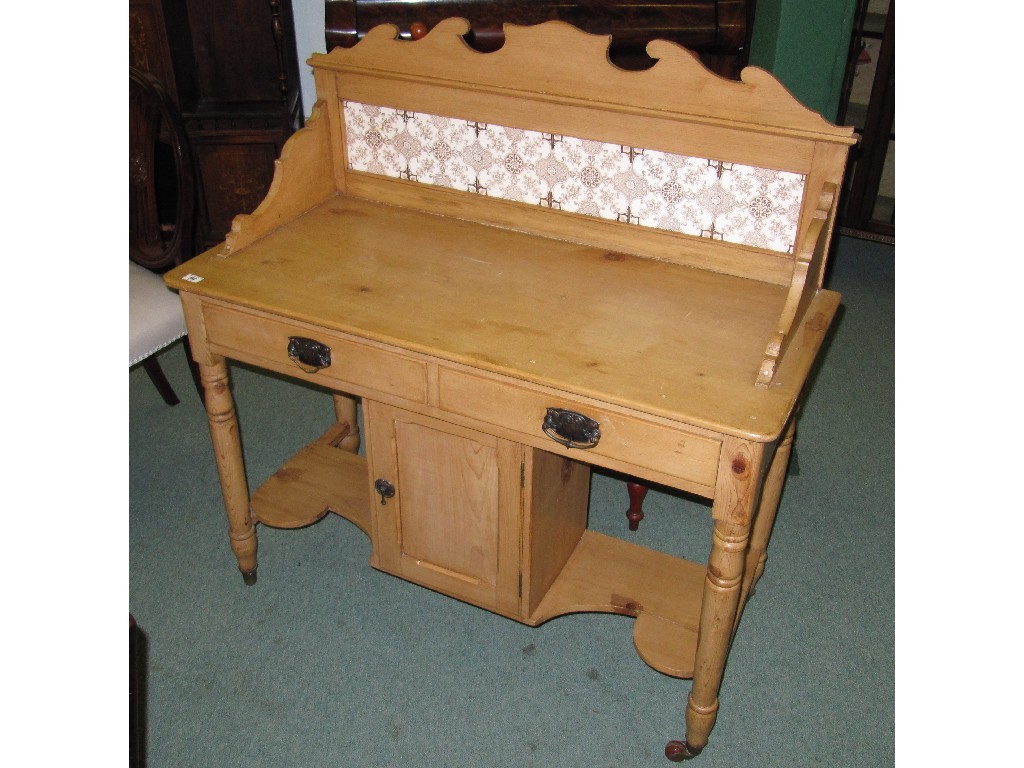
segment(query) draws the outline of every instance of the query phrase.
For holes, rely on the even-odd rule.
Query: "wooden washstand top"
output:
[[[838,302],[838,294],[820,291],[806,323],[769,388],[753,387],[765,344],[787,295],[785,287],[338,195],[227,258],[212,249],[169,275],[172,284],[191,272],[204,280],[188,286],[191,292],[312,323],[390,345],[724,432],[766,441],[774,438],[784,425]]]

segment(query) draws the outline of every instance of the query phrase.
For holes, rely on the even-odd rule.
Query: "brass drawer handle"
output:
[[[308,373],[314,373],[331,365],[331,351],[328,346],[317,341],[306,337],[290,336],[287,351],[289,357],[299,368]]]
[[[548,408],[542,427],[545,434],[549,437],[567,448],[590,449],[597,445],[601,436],[600,426],[598,422],[580,413],[566,409]]]

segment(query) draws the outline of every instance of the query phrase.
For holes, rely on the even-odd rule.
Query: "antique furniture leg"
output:
[[[180,401],[166,377],[158,361],[155,356],[151,356],[142,361],[143,368],[166,404],[170,406],[177,405]]]
[[[780,501],[795,437],[796,414],[794,414],[776,450],[765,479],[758,511],[753,523],[749,550],[747,555],[739,608],[736,619],[737,626],[744,607],[764,571],[767,557],[767,548]]]
[[[348,435],[338,443],[338,447],[353,453],[358,453],[361,438],[358,423],[356,409],[356,399],[352,397],[338,393],[333,393],[334,406],[338,422],[348,426]]]
[[[193,354],[191,344],[187,334],[183,339],[183,345],[191,376],[196,390],[201,402],[205,404],[205,395],[198,365]]]
[[[251,515],[248,490],[233,400],[230,392],[227,366],[224,357],[211,355],[212,364],[200,364],[200,374],[204,387],[206,407],[217,466],[228,519],[230,543],[235,554],[246,585],[256,584],[256,559],[257,541],[254,523]]]
[[[739,607],[753,511],[759,495],[763,446],[727,437],[723,442],[718,481],[712,514],[715,519],[702,603],[693,681],[686,708],[686,741],[671,740],[665,747],[666,758],[676,762],[696,756],[706,745],[717,716],[719,704],[718,696]]]
[[[637,531],[640,522],[644,517],[642,505],[648,491],[648,486],[638,481],[634,480],[626,483],[630,504],[626,514],[628,525],[630,531]]]

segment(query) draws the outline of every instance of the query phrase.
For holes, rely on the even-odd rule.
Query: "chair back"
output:
[[[180,115],[160,82],[151,74],[130,67],[130,260],[152,270],[162,271],[186,260],[195,254],[194,221],[196,207],[196,192],[191,154]]]

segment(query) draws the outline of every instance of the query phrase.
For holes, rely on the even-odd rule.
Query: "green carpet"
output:
[[[643,664],[631,646],[632,619],[604,614],[566,615],[533,629],[376,571],[368,566],[370,543],[360,530],[334,514],[304,530],[259,529],[259,583],[245,588],[231,552],[206,421],[178,343],[159,357],[182,403],[166,407],[140,368],[130,372],[130,609],[146,636],[146,751],[148,768],[322,768],[396,766],[592,768],[669,765],[662,752],[667,740],[684,736],[683,712],[690,683],[662,675]],[[718,720],[707,749],[692,765],[713,768],[894,765],[894,250],[891,246],[839,237],[828,285],[844,294],[843,309],[803,411],[796,442],[799,468],[785,489],[764,575],[745,613],[726,668]],[[251,488],[333,421],[332,399],[322,391],[240,365],[231,367]],[[616,477],[596,473],[592,487],[591,528],[700,561],[706,560],[710,538],[709,506],[679,494],[652,490],[638,534],[626,531],[624,484]]]

